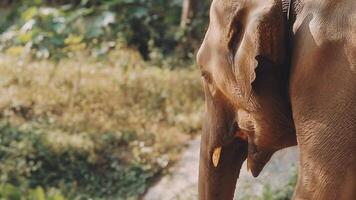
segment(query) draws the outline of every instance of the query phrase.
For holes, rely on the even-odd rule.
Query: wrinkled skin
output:
[[[295,1],[292,8],[293,18],[292,36],[294,45],[291,65],[290,88],[290,95],[300,154],[299,176],[294,199],[356,200],[356,194],[356,71],[356,0],[303,0]]]
[[[210,24],[203,42],[197,56],[197,62],[200,67],[202,74],[206,100],[207,113],[202,137],[199,182],[199,195],[201,200],[216,199],[232,199],[236,182],[242,164],[247,157],[248,166],[255,177],[259,174],[276,150],[296,144],[295,131],[287,91],[288,71],[286,49],[287,30],[286,13],[282,11],[282,1],[272,0],[214,0],[211,5],[210,16]],[[221,153],[217,166],[214,166],[213,159],[214,149],[221,147]]]
[[[199,196],[201,200],[218,199],[232,199],[242,163],[247,159],[248,167],[256,178],[275,151],[286,147],[296,145],[297,140],[300,148],[300,169],[297,187],[294,195],[294,199],[355,199],[356,183],[355,164],[356,144],[355,140],[356,130],[356,47],[356,18],[354,12],[356,5],[354,0],[333,1],[329,0],[308,0],[294,1],[291,10],[291,22],[287,22],[288,3],[280,0],[213,0],[210,11],[210,23],[203,42],[197,56],[197,63],[201,69],[206,101],[206,114],[201,143],[199,178]]]

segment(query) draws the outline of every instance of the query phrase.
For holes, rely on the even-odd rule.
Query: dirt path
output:
[[[170,173],[161,179],[157,184],[150,188],[142,200],[197,200],[197,182],[198,172],[199,150],[200,138],[190,141],[188,148],[184,151],[180,161],[175,166],[170,169]],[[292,170],[294,170],[298,159],[296,146],[276,153],[257,179],[252,177],[247,171],[245,163],[242,168],[236,193],[239,194],[237,200],[245,199],[246,195],[262,196],[262,194],[264,185],[269,185],[273,188],[283,187],[288,181]]]
[[[200,139],[196,138],[190,142],[188,148],[184,151],[180,160],[175,166],[170,169],[170,173],[166,176],[161,179],[156,185],[149,189],[143,199],[144,200],[184,200],[197,199],[197,185],[199,153]]]

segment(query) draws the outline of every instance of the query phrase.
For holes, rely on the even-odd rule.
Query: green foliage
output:
[[[1,178],[2,182],[14,184],[26,183],[31,189],[41,185],[48,187],[58,187],[67,192],[70,197],[75,193],[82,193],[80,197],[95,197],[115,195],[122,197],[128,197],[143,193],[147,186],[147,182],[157,173],[153,170],[145,170],[142,166],[138,165],[125,166],[116,156],[112,155],[112,152],[120,148],[116,146],[121,142],[119,138],[114,138],[109,134],[102,135],[103,139],[98,141],[99,145],[91,155],[87,152],[82,152],[72,148],[64,148],[57,152],[46,140],[44,135],[34,131],[22,131],[7,124],[0,125],[0,135],[1,146],[0,157],[3,162],[0,165]],[[3,189],[4,196],[12,195],[11,199],[17,199],[18,192],[16,188],[6,184],[7,189]],[[45,194],[42,188],[38,187],[37,189],[28,191],[30,196],[36,196],[36,199],[44,199]],[[101,159],[92,159],[94,156]],[[110,140],[104,138],[110,136]],[[4,192],[9,190],[9,194]]]
[[[289,181],[287,185],[281,188],[274,190],[273,191],[269,185],[267,185],[264,187],[263,196],[261,200],[288,200],[292,199],[295,186],[297,182],[297,171],[298,170],[294,169],[290,177]]]
[[[102,56],[115,47],[124,43],[137,48],[145,58],[151,57],[150,52],[159,52],[159,54],[167,54],[174,53],[183,57],[192,56],[192,51],[197,48],[206,25],[209,1],[202,1],[194,20],[191,25],[184,29],[179,26],[182,3],[182,0],[167,1],[163,0],[108,0],[99,2],[95,1],[84,0],[77,4],[68,4],[60,3],[56,5],[40,3],[42,1],[24,1],[20,3],[12,3],[8,12],[4,12],[4,20],[0,27],[0,49],[16,55],[29,54],[37,58],[51,58],[57,60],[74,54],[77,50],[89,49],[91,55],[98,57]]]
[[[203,97],[197,71],[188,68],[171,70],[147,65],[136,53],[126,49],[125,51],[117,50],[111,52],[105,62],[93,62],[85,57],[62,61],[57,65],[47,61],[26,62],[25,68],[16,58],[0,55],[0,93],[6,94],[2,100],[0,110],[0,184],[10,184],[22,191],[33,190],[41,186],[46,192],[56,187],[67,199],[123,199],[134,198],[143,193],[155,177],[162,173],[177,157],[185,142],[200,129]]]
[[[0,184],[0,199],[3,200],[55,200],[65,200],[66,198],[57,190],[52,188],[52,189],[46,192],[43,188],[39,186],[34,189],[29,189],[17,187],[11,184]]]

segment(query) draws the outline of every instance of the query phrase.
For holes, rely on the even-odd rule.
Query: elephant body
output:
[[[232,199],[240,168],[245,159],[253,176],[257,176],[274,153],[280,149],[298,144],[300,152],[300,161],[298,181],[293,199],[342,200],[356,200],[356,46],[356,0],[292,0],[291,6],[287,0],[213,0],[210,11],[210,20],[209,27],[197,56],[197,62],[202,73],[207,109],[203,130],[200,157],[199,178],[199,197],[203,200],[218,199]]]
[[[356,199],[356,78],[356,1],[352,0],[334,1],[308,1],[294,2],[292,9],[295,19],[292,29],[292,42],[293,46],[291,67],[290,84],[289,88],[294,122],[296,129],[298,144],[300,151],[300,170],[297,188],[295,194],[295,199]]]

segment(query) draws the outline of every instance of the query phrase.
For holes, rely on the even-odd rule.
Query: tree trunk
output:
[[[196,4],[197,0],[183,0],[182,13],[181,18],[181,22],[180,26],[183,28],[185,28],[191,21],[194,16],[195,12]]]

